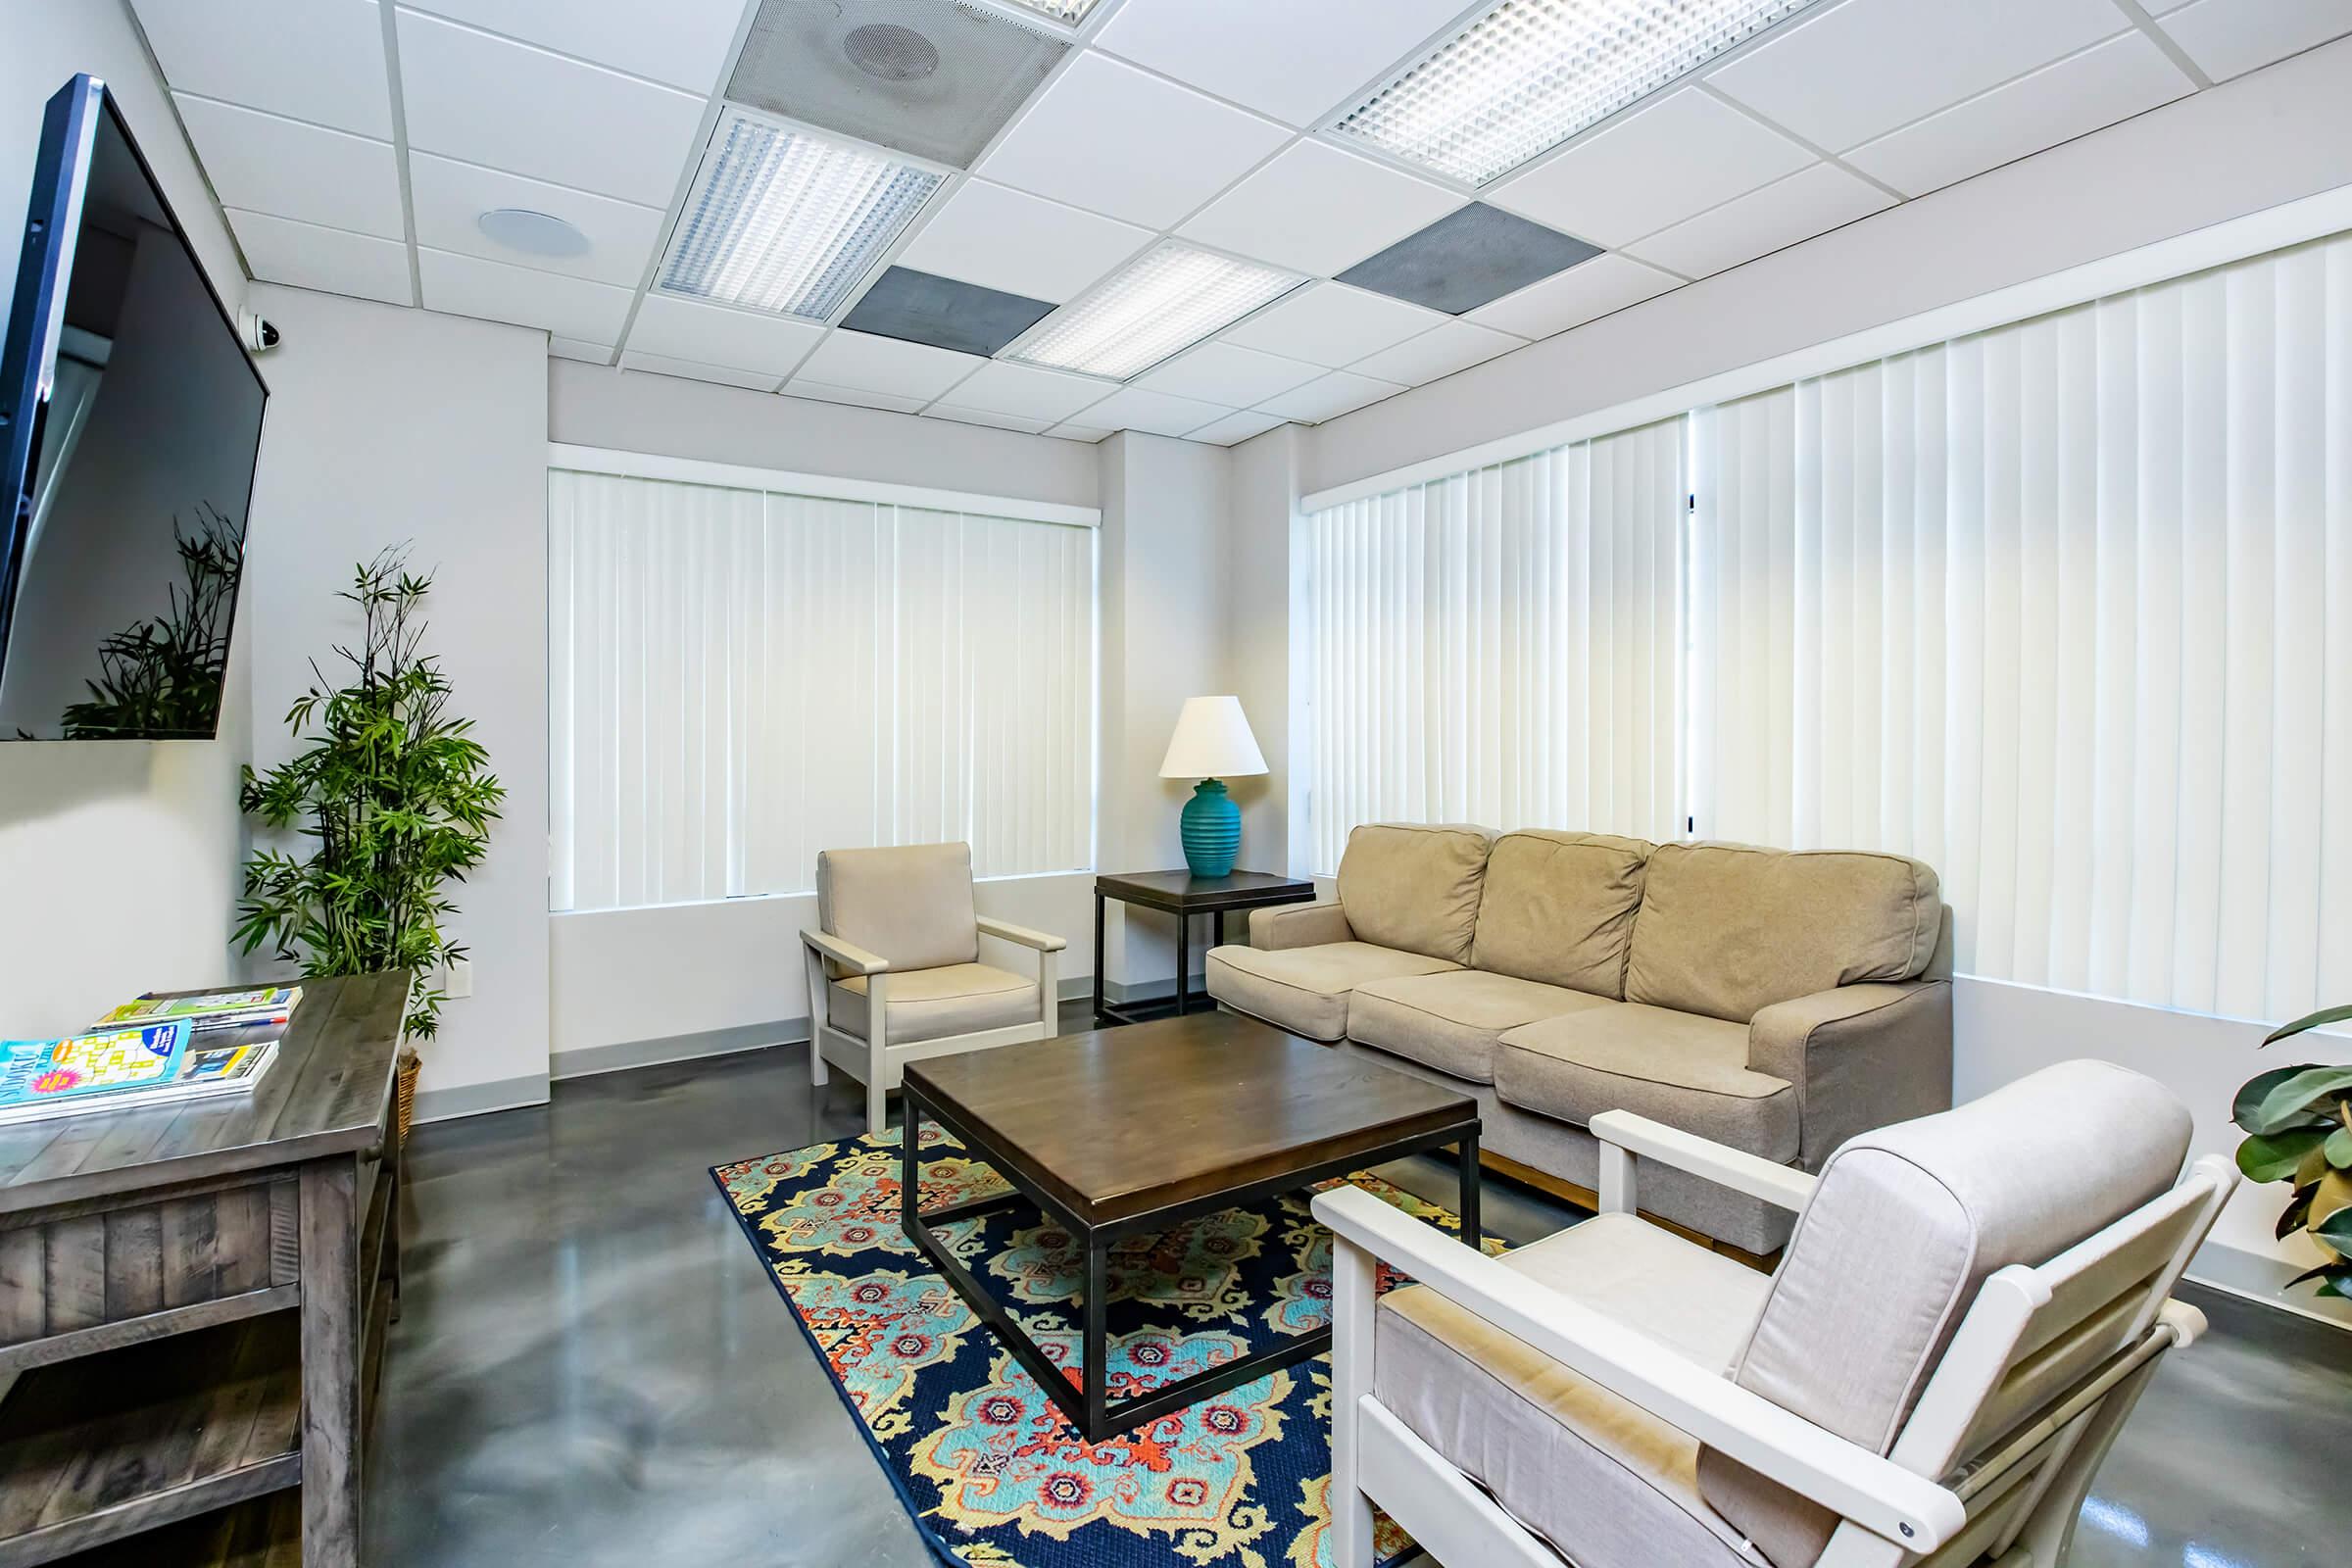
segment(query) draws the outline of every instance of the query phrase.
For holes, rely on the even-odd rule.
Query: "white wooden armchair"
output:
[[[975,914],[969,847],[959,843],[822,852],[817,863],[818,926],[802,930],[810,1010],[812,1084],[826,1084],[828,1060],[864,1082],[869,1132],[886,1129],[886,1094],[900,1084],[904,1062],[1054,1035],[1059,955],[1065,940]],[[1033,950],[1038,964],[1034,980],[979,961],[979,939],[984,935]]]
[[[1338,1568],[1370,1568],[1374,1502],[1448,1568],[2056,1568],[2097,1466],[2164,1350],[2202,1332],[2202,1315],[2167,1296],[2237,1179],[2228,1162],[2209,1158],[2179,1180],[2190,1127],[2185,1110],[2159,1085],[2109,1064],[2083,1061],[2051,1067],[1963,1107],[1851,1139],[1815,1178],[1621,1111],[1597,1115],[1603,1214],[1532,1246],[1493,1259],[1355,1188],[1319,1195],[1313,1211],[1334,1233],[1333,1559]],[[1769,1280],[1636,1218],[1635,1157],[1666,1163],[1800,1213],[1782,1266]],[[1421,1281],[1374,1301],[1378,1259]]]

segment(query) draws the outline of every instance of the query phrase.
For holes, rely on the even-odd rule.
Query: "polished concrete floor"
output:
[[[381,1568],[913,1568],[931,1559],[706,1173],[711,1164],[857,1134],[862,1122],[856,1087],[841,1079],[812,1097],[801,1048],[559,1084],[552,1105],[423,1127],[411,1141],[405,1317],[395,1329],[368,1466],[368,1562]],[[2077,1567],[2277,1568],[2346,1561],[2345,1456],[2352,1448],[2352,1335],[2211,1292],[2195,1293],[2215,1331],[2190,1352],[2170,1358],[2106,1468],[2076,1546]],[[1522,1241],[1553,1229],[1563,1216],[1541,1200],[1489,1183],[1488,1225]],[[1435,1199],[1449,1196],[1451,1170],[1432,1164],[1393,1172]]]

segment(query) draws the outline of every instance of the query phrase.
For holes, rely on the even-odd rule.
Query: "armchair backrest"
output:
[[[816,864],[819,928],[887,959],[894,969],[923,969],[977,961],[978,938],[969,846],[959,843],[821,851]]]
[[[1336,877],[1338,897],[1357,940],[1463,964],[1469,961],[1479,912],[1492,834],[1472,825],[1366,823],[1351,830]]]
[[[1857,1136],[1831,1157],[1793,1235],[1733,1380],[1804,1418],[1935,1480],[2000,1448],[2143,1346],[2170,1290],[2230,1190],[2226,1172],[2205,1167],[2179,1180],[2191,1129],[2186,1108],[2155,1082],[2106,1062],[2073,1061],[2042,1070],[1957,1109]],[[1805,1568],[1820,1557],[1840,1524],[1837,1516],[1707,1448],[1697,1466],[1702,1494],[1780,1568]],[[2003,1470],[2031,1460],[1988,1503],[2051,1459],[2055,1428],[2007,1457]]]

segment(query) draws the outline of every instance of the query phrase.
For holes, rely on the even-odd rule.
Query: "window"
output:
[[[553,909],[587,910],[810,891],[820,849],[961,839],[972,843],[976,874],[1002,876],[1080,870],[1092,863],[1094,827],[1096,534],[1091,526],[901,503],[558,468],[549,486]]]

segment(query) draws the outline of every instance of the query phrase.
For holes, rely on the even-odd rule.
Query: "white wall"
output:
[[[452,893],[462,911],[450,924],[472,951],[474,994],[444,1007],[440,1037],[425,1048],[423,1089],[444,1101],[475,1089],[473,1108],[545,1097],[549,1009],[544,496],[547,430],[546,340],[537,331],[257,284],[253,304],[281,327],[284,341],[264,363],[275,394],[255,500],[245,638],[252,660],[258,768],[289,756],[294,744],[278,719],[310,680],[311,659],[335,680],[331,647],[356,635],[357,610],[334,597],[361,563],[388,545],[411,544],[411,565],[434,572],[428,642],[454,685],[454,710],[471,719],[509,795],[485,863]]]
[[[1295,698],[1289,630],[1293,596],[1293,531],[1301,427],[1287,424],[1231,450],[1223,542],[1222,687],[1239,697],[1270,768],[1265,778],[1234,782],[1234,794],[1243,807],[1244,859],[1249,868],[1296,874],[1303,870],[1303,854],[1295,856],[1289,826],[1294,812],[1293,725],[1307,715],[1302,694]],[[1303,826],[1304,800],[1295,803]]]
[[[118,1001],[151,987],[203,985],[236,974],[228,940],[244,842],[235,782],[245,747],[251,596],[241,608],[220,737],[212,742],[0,743],[0,1037],[48,1035],[75,1028]],[[244,292],[243,271],[145,53],[120,6],[100,0],[14,0],[7,10],[0,59],[0,220],[15,225],[26,211],[44,103],[75,72],[105,76],[216,286],[233,310]],[[0,245],[0,300],[12,299],[19,248]]]

